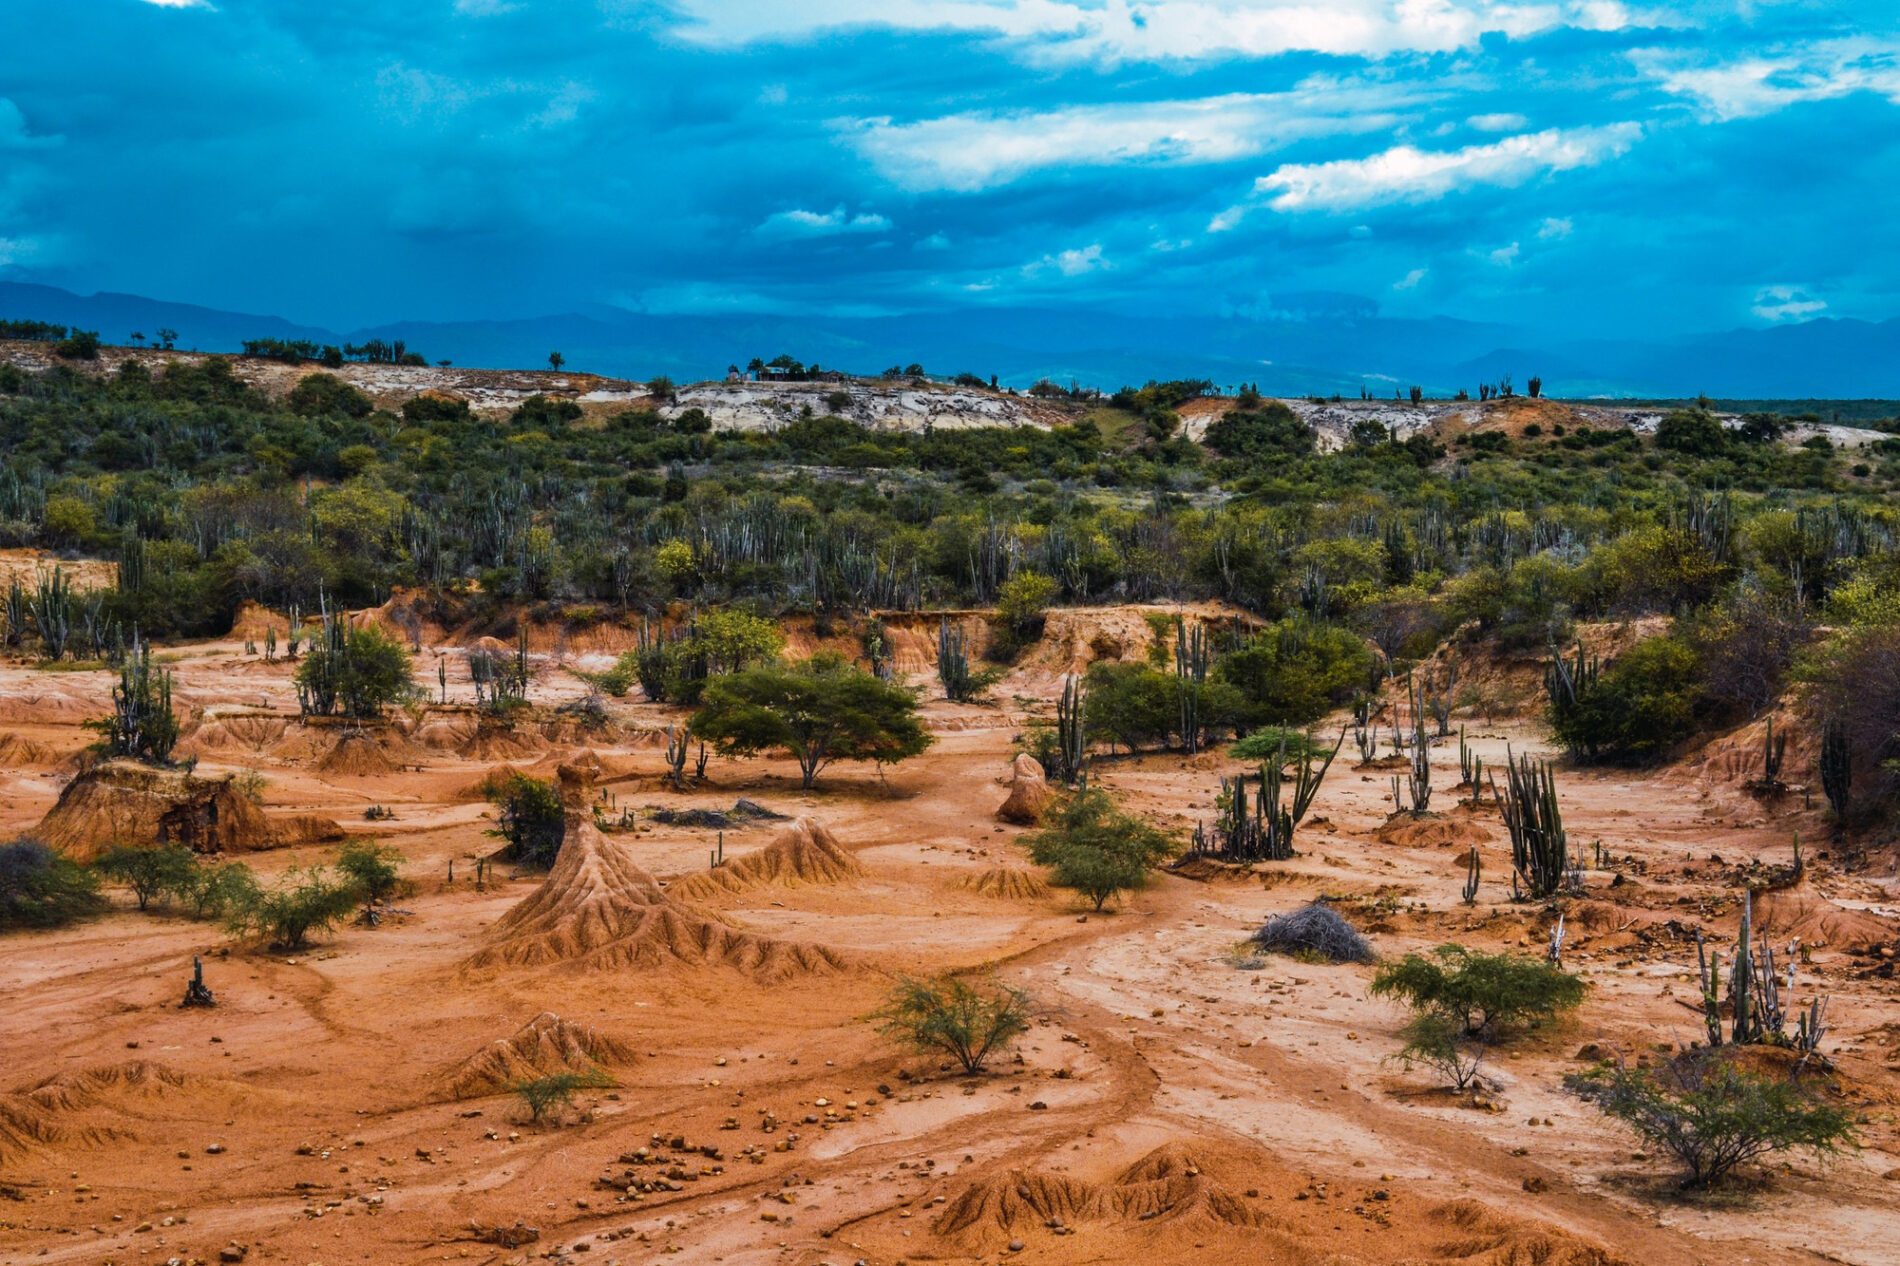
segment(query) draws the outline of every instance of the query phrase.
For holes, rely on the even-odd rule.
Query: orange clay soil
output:
[[[297,723],[288,666],[244,654],[241,640],[167,648],[200,776],[257,771],[270,823],[322,820],[400,847],[416,887],[378,927],[345,926],[292,955],[234,943],[210,925],[134,910],[126,893],[96,922],[0,938],[0,1263],[213,1261],[235,1244],[251,1263],[523,1262],[584,1247],[594,1263],[1487,1263],[1899,1262],[1900,1006],[1892,978],[1895,890],[1889,869],[1843,874],[1821,817],[1796,789],[1770,800],[1748,795],[1742,758],[1655,775],[1566,771],[1559,780],[1572,838],[1614,858],[1567,907],[1568,959],[1594,986],[1576,1020],[1505,1048],[1489,1066],[1498,1088],[1475,1104],[1389,1063],[1403,1015],[1365,995],[1371,967],[1243,960],[1235,945],[1266,917],[1327,894],[1389,955],[1444,943],[1541,948],[1550,913],[1508,900],[1508,841],[1494,809],[1458,806],[1455,741],[1434,751],[1439,818],[1389,823],[1390,772],[1340,756],[1289,861],[1238,871],[1192,863],[1100,916],[1048,885],[995,814],[1008,793],[1012,736],[1078,656],[1144,653],[1142,614],[1119,610],[1092,636],[1077,612],[996,691],[997,707],[926,705],[939,745],[888,774],[838,765],[808,794],[788,761],[710,761],[705,782],[679,793],[662,782],[665,708],[611,699],[604,730],[557,710],[584,689],[550,660],[534,688],[535,715],[510,736],[477,724],[461,651],[425,644],[416,677],[433,695],[438,655],[449,664],[449,702],[359,734]],[[1597,1054],[1644,1056],[1696,1037],[1693,928],[1732,938],[1743,878],[1779,874],[1798,828],[1811,864],[1801,887],[1756,900],[1757,923],[1809,938],[1795,993],[1830,992],[1835,1091],[1864,1116],[1867,1149],[1824,1170],[1801,1158],[1723,1199],[1678,1198],[1667,1165],[1560,1086]],[[991,965],[1046,1008],[1013,1058],[972,1080],[886,1044],[866,1022],[896,975]],[[110,689],[104,672],[49,672],[0,665],[0,832],[29,831],[54,805]],[[469,789],[505,760],[552,776],[565,761],[610,828],[577,813],[553,876],[474,869],[496,849],[489,809]],[[1207,753],[1099,760],[1095,776],[1130,805],[1185,834],[1239,763]],[[581,1090],[563,1124],[531,1124],[507,1085],[521,1077],[599,1068],[615,1086]],[[707,877],[716,830],[654,823],[652,807],[730,810],[742,796],[785,816],[724,829],[726,874]],[[1466,721],[1486,765],[1540,744],[1529,723]],[[245,855],[266,879],[334,855],[287,828],[284,847]],[[203,956],[216,1010],[179,1010],[193,955]],[[1481,900],[1459,903],[1467,846],[1483,857]]]

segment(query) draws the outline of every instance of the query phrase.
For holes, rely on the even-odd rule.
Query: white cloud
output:
[[[1545,219],[1539,229],[1537,235],[1540,240],[1551,241],[1561,240],[1570,236],[1574,227],[1572,219],[1551,217]]]
[[[1811,318],[1827,310],[1827,303],[1814,296],[1804,286],[1777,284],[1762,287],[1756,292],[1751,310],[1759,318],[1773,322],[1796,321]]]
[[[1045,255],[1039,260],[1024,266],[1021,271],[1025,277],[1033,277],[1054,271],[1068,278],[1096,271],[1114,268],[1112,262],[1105,258],[1102,245],[1098,243],[1082,248],[1072,248],[1053,255]]]
[[[1401,291],[1416,289],[1428,275],[1429,271],[1427,268],[1415,268],[1408,272],[1405,277],[1392,285],[1392,290]]]
[[[204,0],[143,0],[143,2],[156,7],[181,9],[188,8],[211,8],[212,6]]]
[[[1704,117],[1718,122],[1764,115],[1801,103],[1831,99],[1862,92],[1876,93],[1900,105],[1900,43],[1857,37],[1782,48],[1731,61],[1712,61],[1659,50],[1639,50],[1630,54],[1637,67],[1658,80],[1665,91],[1697,101]]]
[[[802,209],[792,209],[771,215],[754,230],[758,235],[769,237],[811,237],[886,232],[892,223],[881,214],[867,213],[852,215],[840,204],[828,213],[820,213]]]
[[[1398,120],[1393,111],[1423,98],[1421,90],[1391,86],[1359,86],[1317,78],[1279,95],[1232,94],[1200,99],[1095,105],[1010,114],[970,112],[898,124],[886,118],[840,120],[833,124],[885,177],[907,190],[970,192],[1007,184],[1043,168],[1137,164],[1176,166],[1219,163],[1250,157],[1302,138],[1390,129]]]
[[[454,8],[457,13],[464,16],[482,18],[503,15],[514,11],[518,6],[508,0],[455,0]]]
[[[1515,263],[1521,253],[1521,247],[1519,243],[1514,241],[1505,246],[1489,251],[1486,256],[1490,262],[1496,265],[1507,267]]]
[[[1519,131],[1529,123],[1525,115],[1514,113],[1491,113],[1473,116],[1467,120],[1468,125],[1476,130],[1497,133]]]
[[[1205,61],[1302,51],[1372,57],[1410,51],[1443,52],[1475,47],[1482,34],[1495,31],[1518,37],[1561,28],[1614,30],[1638,21],[1615,0],[1347,0],[1106,0],[805,0],[682,0],[678,36],[718,46],[801,39],[841,26],[965,31],[990,35],[1030,60],[1099,62]]]
[[[1638,123],[1619,123],[1605,126],[1549,130],[1457,150],[1430,152],[1403,145],[1369,157],[1314,164],[1288,164],[1257,180],[1254,192],[1280,211],[1331,210],[1388,203],[1430,201],[1471,186],[1517,187],[1541,175],[1594,165],[1625,153],[1642,134]]]
[[[949,249],[951,244],[949,238],[941,232],[935,232],[915,243],[914,250],[940,251]]]

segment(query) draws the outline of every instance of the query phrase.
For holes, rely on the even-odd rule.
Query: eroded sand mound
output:
[[[1050,887],[1039,875],[1027,870],[1010,867],[1000,867],[961,877],[956,882],[957,887],[982,895],[1011,900],[1040,900],[1052,896]]]
[[[585,813],[570,813],[560,856],[543,886],[504,915],[488,933],[488,944],[467,961],[470,968],[533,967],[564,963],[593,968],[686,964],[730,967],[765,981],[840,968],[842,959],[826,947],[780,941],[739,932],[669,899],[653,878],[621,847],[603,836]]]
[[[484,721],[461,746],[461,754],[469,759],[483,761],[512,761],[538,756],[548,750],[549,743],[539,734],[521,731],[507,726]]]
[[[1011,1239],[1013,1232],[1046,1226],[1054,1219],[1064,1224],[1176,1221],[1265,1229],[1278,1224],[1212,1174],[1193,1149],[1171,1142],[1141,1158],[1108,1183],[1089,1183],[1065,1174],[1034,1170],[1014,1170],[1002,1176],[976,1182],[950,1201],[931,1229],[935,1234],[976,1252],[993,1252]]]
[[[45,1147],[93,1144],[131,1136],[137,1119],[156,1114],[157,1101],[171,1097],[183,1100],[194,1079],[170,1067],[149,1061],[136,1060],[59,1074],[0,1097],[0,1160],[16,1160]]]
[[[290,717],[258,714],[236,714],[224,716],[214,716],[202,722],[181,741],[180,748],[185,754],[209,755],[226,754],[264,754],[284,740],[293,721]]]
[[[1042,766],[1033,757],[1023,754],[1017,756],[1013,763],[1009,795],[997,811],[997,817],[1006,822],[1023,825],[1035,825],[1053,795]]]
[[[1872,913],[1840,906],[1804,887],[1757,894],[1753,899],[1753,918],[1755,930],[1777,942],[1796,938],[1804,945],[1860,953],[1876,950],[1883,946],[1900,945],[1900,929],[1893,921]]]
[[[1457,1200],[1435,1207],[1426,1214],[1430,1222],[1444,1229],[1448,1237],[1435,1244],[1425,1260],[1474,1266],[1631,1266],[1629,1259],[1597,1245],[1544,1225],[1510,1218],[1475,1200]]]
[[[1463,847],[1491,842],[1493,837],[1486,828],[1468,819],[1441,816],[1433,814],[1418,817],[1406,812],[1392,816],[1375,831],[1374,837],[1382,843],[1400,847]]]
[[[0,733],[0,766],[19,768],[51,766],[60,764],[76,753],[72,750],[63,750],[51,744],[28,739],[16,733]]]
[[[670,895],[682,900],[700,900],[762,888],[788,888],[845,883],[863,877],[867,872],[854,856],[844,850],[824,825],[809,817],[799,817],[768,846],[728,862],[715,869],[695,874],[673,885]]]
[[[117,759],[103,763],[75,778],[31,835],[78,860],[91,860],[112,842],[139,845],[181,843],[198,852],[244,852],[272,847],[277,840],[260,807],[233,787],[233,774],[200,776],[180,770],[162,769]]]
[[[329,775],[352,776],[377,776],[391,774],[400,769],[403,763],[389,749],[389,745],[368,733],[361,732],[343,735],[317,765],[317,770]]]
[[[596,1068],[628,1063],[636,1056],[633,1048],[586,1026],[564,1020],[551,1012],[542,1012],[512,1036],[495,1041],[463,1062],[445,1078],[444,1093],[451,1099],[475,1098],[504,1092],[516,1082],[563,1072],[583,1073]]]

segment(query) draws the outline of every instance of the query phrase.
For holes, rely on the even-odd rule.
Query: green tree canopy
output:
[[[820,772],[836,760],[895,762],[920,754],[934,741],[916,718],[917,701],[914,692],[861,671],[836,652],[823,652],[796,666],[774,663],[711,679],[704,690],[702,707],[692,720],[691,731],[727,755],[748,755],[780,750],[789,752],[799,763],[803,788],[811,788]]]

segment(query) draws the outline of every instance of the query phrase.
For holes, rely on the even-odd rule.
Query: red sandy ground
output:
[[[1900,1002],[1872,958],[1815,946],[1797,993],[1831,992],[1838,1091],[1865,1115],[1868,1149],[1824,1169],[1800,1159],[1724,1199],[1679,1199],[1665,1164],[1560,1087],[1586,1044],[1632,1056],[1699,1036],[1690,945],[1634,935],[1671,917],[1733,936],[1736,865],[1786,862],[1793,829],[1824,851],[1825,829],[1798,792],[1766,804],[1739,791],[1739,756],[1662,776],[1566,773],[1561,780],[1572,839],[1603,841],[1628,879],[1592,872],[1593,906],[1573,906],[1569,960],[1594,986],[1576,1021],[1506,1048],[1490,1066],[1500,1088],[1478,1107],[1389,1064],[1402,1014],[1365,996],[1371,968],[1269,960],[1261,971],[1236,967],[1234,946],[1266,917],[1328,893],[1390,954],[1444,943],[1541,946],[1542,912],[1507,900],[1508,847],[1494,810],[1455,810],[1456,742],[1434,753],[1444,817],[1487,837],[1480,903],[1462,906],[1463,845],[1381,843],[1389,774],[1336,765],[1291,862],[1206,881],[1165,874],[1116,910],[1088,915],[1065,893],[1008,900],[963,886],[984,871],[1029,865],[993,812],[1004,798],[1010,739],[1056,678],[1034,658],[985,706],[927,705],[938,746],[887,776],[839,766],[805,794],[788,761],[711,762],[706,783],[679,794],[661,784],[663,708],[612,700],[609,732],[536,743],[542,770],[582,744],[600,755],[619,804],[728,807],[738,795],[821,820],[866,871],[842,883],[728,893],[704,908],[736,930],[830,947],[844,967],[766,984],[728,967],[469,969],[489,927],[543,881],[527,874],[475,890],[472,857],[492,850],[486,807],[467,791],[495,762],[424,748],[416,770],[362,777],[318,772],[297,725],[258,748],[205,750],[203,768],[258,768],[271,813],[319,812],[401,848],[418,889],[381,928],[345,927],[292,956],[232,943],[212,926],[128,908],[75,928],[0,940],[0,1263],[213,1261],[234,1242],[256,1263],[516,1262],[570,1251],[593,1263],[1283,1263],[1900,1262],[1895,1110]],[[864,1021],[896,974],[985,965],[1047,1008],[1014,1061],[970,1081],[884,1043]],[[567,1125],[529,1126],[511,1096],[448,1100],[451,1071],[544,1011],[588,1027],[632,1052],[613,1089],[585,1092]],[[0,831],[28,830],[53,802],[110,686],[104,672],[52,672],[0,667],[0,727],[35,758],[0,772]],[[225,642],[176,648],[179,694],[201,724],[222,710],[295,716],[288,670]],[[1140,810],[1179,828],[1209,816],[1218,776],[1241,766],[1217,753],[1103,760],[1097,776]],[[643,824],[607,839],[663,882],[705,870],[712,831]],[[1893,880],[1841,875],[1821,857],[1809,885],[1844,905],[1892,913]],[[631,1196],[596,1179],[668,1168],[617,1163],[638,1146],[681,1162],[674,1190]],[[1529,725],[1472,723],[1487,763],[1537,743]],[[203,955],[217,1010],[178,1010],[192,955]],[[533,694],[544,715],[583,687],[549,664]],[[264,876],[326,860],[328,848],[250,855]],[[503,1249],[470,1230],[522,1222],[540,1230],[537,1242]],[[1124,611],[1101,617],[1136,658],[1144,621]],[[775,826],[726,831],[730,856],[764,846]],[[450,652],[452,698],[470,694],[459,654]],[[434,651],[424,651],[417,675],[434,691]],[[370,803],[391,806],[394,822],[364,822]],[[687,1160],[674,1138],[721,1151]]]

